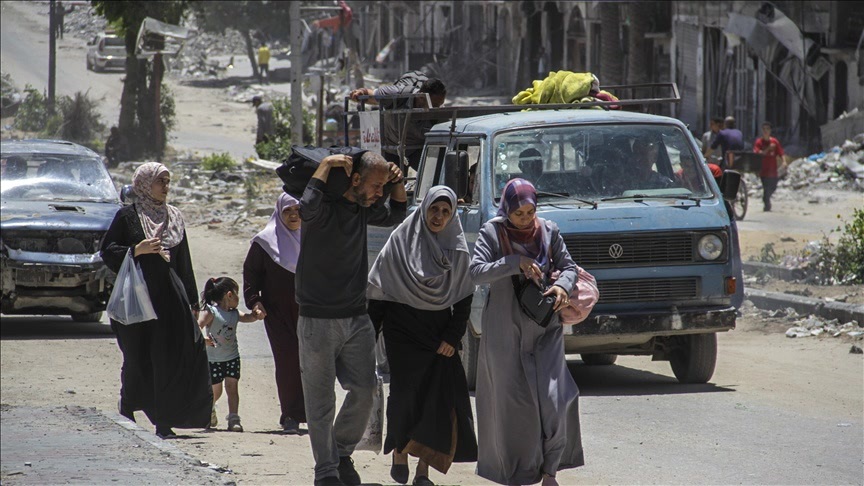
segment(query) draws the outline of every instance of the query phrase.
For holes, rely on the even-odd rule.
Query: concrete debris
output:
[[[196,78],[216,76],[230,69],[232,56],[246,56],[246,45],[242,35],[238,32],[229,29],[220,35],[197,31],[197,23],[192,15],[184,22],[184,26],[196,31],[193,36],[187,41],[177,57],[167,59],[170,70],[183,76]],[[75,9],[64,17],[65,30],[67,34],[89,41],[97,34],[110,28],[105,18],[98,15],[92,7],[77,5]],[[270,47],[272,52],[277,53],[281,48],[278,41],[272,41]],[[48,11],[46,3],[45,15],[47,19]]]
[[[852,345],[849,352],[851,354],[864,354],[864,350],[859,346],[855,345]]]
[[[840,146],[836,146],[827,151],[801,158],[791,162],[788,167],[786,177],[782,179],[779,185],[797,191],[815,185],[826,185],[831,188],[845,190],[864,191],[864,137],[857,136],[854,140],[847,140]],[[760,187],[756,194],[761,194],[761,183]]]
[[[230,468],[218,465],[204,461],[200,461],[200,465],[207,468],[217,472],[229,474],[233,474],[233,472]]]
[[[227,171],[219,171],[205,170],[200,167],[200,159],[190,154],[176,154],[173,161],[167,163],[173,175],[170,202],[180,208],[188,225],[203,225],[213,229],[223,227],[232,233],[251,236],[263,228],[273,211],[273,206],[261,204],[265,201],[275,201],[276,196],[281,192],[281,181],[272,173],[250,165]],[[126,162],[111,170],[112,177],[119,186],[130,184],[135,168],[143,162]]]
[[[786,332],[786,336],[790,338],[797,338],[815,336],[825,334],[836,338],[845,335],[857,340],[864,339],[864,329],[854,320],[841,325],[837,319],[826,320],[812,315],[796,322],[796,326],[789,328]]]
[[[785,317],[789,320],[793,320],[799,317],[799,314],[793,308],[789,307],[784,309],[779,309],[767,311],[763,311],[767,317],[775,318],[776,317]]]
[[[223,171],[217,171],[212,174],[210,181],[217,180],[228,183],[242,183],[245,179],[242,173],[229,172]]]

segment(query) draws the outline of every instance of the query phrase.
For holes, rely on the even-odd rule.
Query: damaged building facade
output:
[[[733,115],[747,138],[756,138],[762,120],[772,121],[775,133],[793,150],[803,153],[820,149],[825,125],[833,122],[844,134],[864,132],[864,68],[861,62],[864,16],[858,2],[812,1],[745,2],[741,1],[685,2],[454,1],[400,2],[359,1],[350,3],[358,21],[354,27],[359,50],[369,72],[387,80],[408,69],[429,68],[460,93],[511,95],[526,87],[543,72],[560,70],[591,71],[599,76],[603,85],[676,82],[683,100],[664,113],[681,119],[697,134],[707,130],[710,117]],[[832,121],[857,108],[859,112],[842,122]]]

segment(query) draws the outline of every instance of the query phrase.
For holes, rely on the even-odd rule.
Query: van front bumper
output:
[[[646,337],[714,332],[728,331],[734,329],[736,324],[736,308],[731,307],[681,311],[675,310],[592,315],[585,321],[577,325],[564,327],[565,334],[576,336],[629,336],[640,335]]]

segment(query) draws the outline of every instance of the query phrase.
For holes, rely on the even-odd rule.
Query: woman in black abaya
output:
[[[142,271],[157,319],[128,325],[112,320],[110,325],[115,332],[122,354],[120,413],[134,421],[134,411],[143,410],[154,425],[158,436],[165,438],[176,436],[171,428],[204,428],[209,424],[212,405],[212,391],[204,342],[193,313],[197,311],[197,291],[182,214],[176,207],[166,204],[171,175],[163,164],[151,162],[140,165],[133,175],[133,187],[137,196],[136,202],[118,211],[103,241],[101,255],[107,266],[115,272],[119,270],[130,248]]]
[[[392,478],[403,485],[408,479],[407,454],[419,458],[413,485],[432,486],[428,473],[429,465],[445,474],[453,462],[474,462],[477,457],[477,447],[465,373],[457,351],[466,329],[474,290],[468,271],[470,256],[456,208],[456,194],[446,186],[434,186],[424,197],[421,206],[394,231],[370,270],[368,292],[370,317],[376,325],[383,323],[383,334],[391,372],[390,391],[387,410],[387,434],[384,446],[384,453],[393,452]]]

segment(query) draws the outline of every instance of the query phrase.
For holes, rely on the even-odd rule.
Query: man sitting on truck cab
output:
[[[370,96],[365,102],[371,104],[381,104],[383,108],[395,109],[426,108],[426,97],[422,96],[380,100],[379,97],[387,97],[416,94],[428,94],[433,109],[442,106],[446,98],[446,88],[441,80],[434,78],[430,78],[422,83],[419,88],[411,84],[403,85],[384,85],[374,90],[370,88],[360,88],[351,92],[349,96],[352,100],[357,101],[359,96]],[[435,123],[429,120],[423,121],[413,121],[407,125],[404,140],[404,154],[409,166],[416,171],[419,166],[422,149],[425,142],[425,135]],[[388,117],[381,129],[382,145],[391,148],[383,150],[383,155],[387,161],[402,165],[395,147],[400,144],[404,115],[399,115],[392,117]]]

